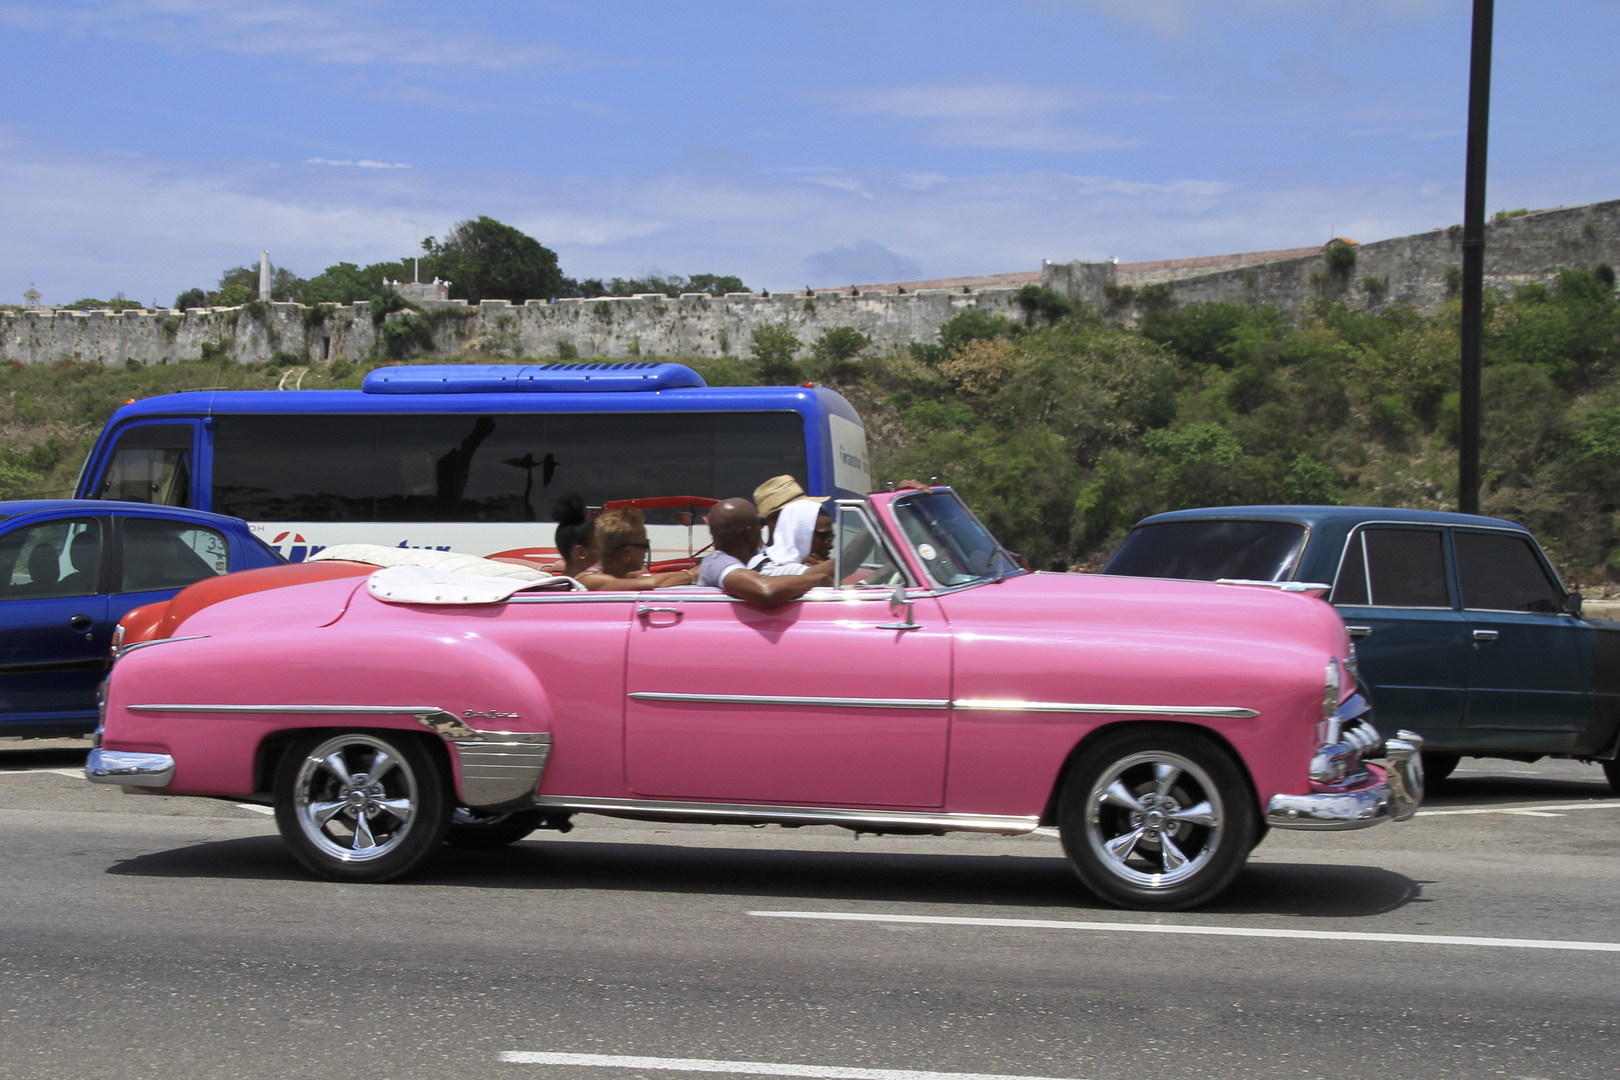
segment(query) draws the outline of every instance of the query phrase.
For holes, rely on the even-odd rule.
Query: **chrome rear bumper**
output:
[[[1270,800],[1265,817],[1267,824],[1275,828],[1324,831],[1366,828],[1388,820],[1405,821],[1415,814],[1425,792],[1420,752],[1424,741],[1419,735],[1403,730],[1383,744],[1384,759],[1380,762],[1384,776],[1382,782],[1354,791],[1304,794],[1278,794]]]
[[[176,764],[170,755],[112,750],[97,748],[90,751],[85,768],[86,779],[92,783],[117,785],[127,788],[160,788],[168,786],[173,779]]]

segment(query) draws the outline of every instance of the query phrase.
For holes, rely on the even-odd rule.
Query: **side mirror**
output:
[[[1583,614],[1583,598],[1580,592],[1571,592],[1565,596],[1562,606],[1563,612],[1577,617]]]
[[[921,624],[916,622],[914,616],[914,604],[907,595],[903,584],[896,587],[889,599],[889,609],[891,616],[897,616],[903,611],[903,621],[879,624],[878,629],[905,631],[921,628]]]

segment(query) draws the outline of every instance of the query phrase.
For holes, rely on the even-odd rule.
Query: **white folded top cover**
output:
[[[383,567],[369,576],[366,587],[373,597],[386,602],[414,604],[481,604],[502,602],[518,591],[563,579],[534,568],[490,560],[469,554],[423,549],[393,548],[380,545],[352,544],[326,548],[307,561],[336,560],[364,562]]]

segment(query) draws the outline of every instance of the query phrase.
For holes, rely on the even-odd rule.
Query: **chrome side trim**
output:
[[[961,699],[950,702],[953,709],[967,711],[997,711],[1142,716],[1160,716],[1246,719],[1260,715],[1257,710],[1244,707],[1226,706],[1183,706],[1038,702],[1014,700]]]
[[[329,714],[364,715],[417,715],[442,712],[438,706],[377,706],[312,704],[308,705],[262,704],[205,704],[139,704],[124,706],[129,711],[152,712],[246,713],[308,715]]]
[[[1040,824],[1037,816],[1003,816],[975,814],[770,805],[539,795],[535,804],[547,808],[605,815],[721,823],[829,824],[849,827],[868,826],[876,828],[915,828],[1012,834],[1030,833]]]
[[[744,695],[668,693],[662,692],[633,692],[626,695],[632,700],[696,703],[819,707],[834,708],[945,709],[952,704],[946,699],[856,698]]]
[[[175,762],[172,755],[112,750],[96,748],[88,756],[85,768],[86,779],[91,783],[112,784],[128,788],[165,788],[173,781]]]
[[[552,741],[550,733],[507,732],[475,729],[436,705],[210,704],[144,704],[127,706],[128,710],[145,712],[365,716],[414,716],[422,726],[443,738],[456,755],[461,778],[461,803],[473,809],[511,809],[531,806],[550,756]],[[172,763],[169,778],[158,784],[147,781],[113,781],[144,786],[165,786],[172,777]]]
[[[202,634],[165,638],[160,638],[144,641],[121,647],[113,654],[115,660],[135,651],[153,646],[185,641],[207,639],[210,635]]]
[[[1333,588],[1332,584],[1310,582],[1288,581],[1273,581],[1254,579],[1233,579],[1223,578],[1215,580],[1217,585],[1245,586],[1269,588],[1286,593],[1302,593],[1320,598],[1329,594]]]

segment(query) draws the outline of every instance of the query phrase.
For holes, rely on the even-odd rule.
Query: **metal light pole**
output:
[[[1462,241],[1460,407],[1458,508],[1463,513],[1479,512],[1483,293],[1485,242],[1485,202],[1491,54],[1494,0],[1474,0],[1473,11],[1465,181],[1465,200]]]

